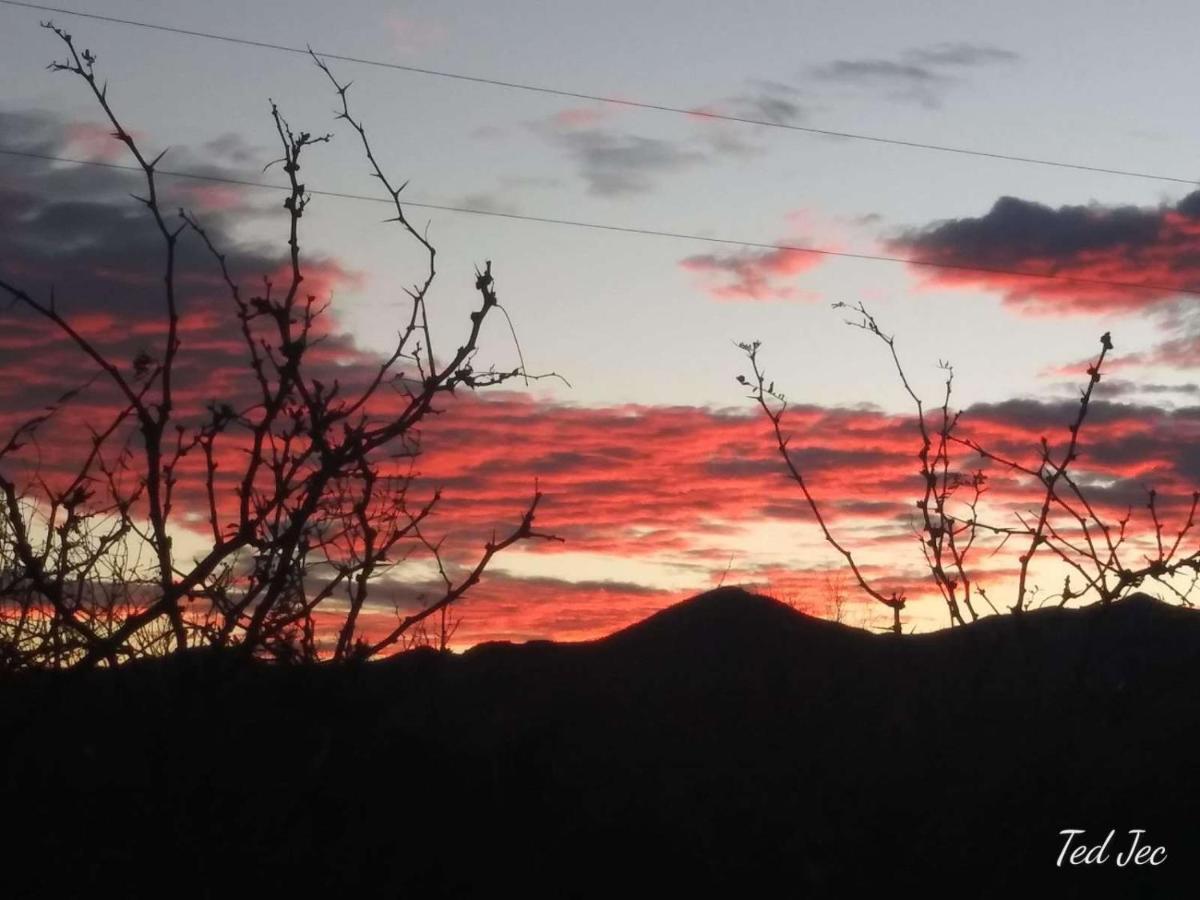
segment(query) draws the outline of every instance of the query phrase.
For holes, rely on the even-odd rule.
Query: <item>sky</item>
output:
[[[1190,115],[1192,38],[1200,13],[1192,4],[985,3],[538,3],[78,2],[80,11],[464,75],[821,129],[1163,176],[1146,178],[854,140],[572,98],[334,60],[385,169],[405,181],[408,201],[759,243],[938,261],[955,269],[787,252],[413,208],[439,252],[433,326],[449,347],[471,308],[475,267],[490,259],[528,369],[565,376],[466,397],[427,428],[421,477],[445,490],[437,527],[468,558],[493,529],[518,517],[536,482],[545,495],[537,522],[566,541],[507,550],[461,606],[459,640],[596,637],[718,582],[767,590],[825,616],[844,592],[852,625],[881,626],[886,613],[857,593],[787,477],[767,422],[734,378],[748,369],[734,342],[758,339],[766,371],[792,404],[784,423],[816,495],[874,579],[907,589],[913,628],[945,626],[945,610],[930,593],[912,526],[917,441],[911,405],[884,346],[846,323],[833,302],[864,303],[896,341],[914,390],[936,407],[949,360],[964,431],[1025,460],[1035,459],[1042,434],[1061,444],[1103,332],[1117,345],[1087,426],[1082,465],[1103,509],[1144,508],[1146,487],[1158,488],[1167,514],[1183,515],[1200,467],[1190,444],[1200,422],[1196,297],[1160,286],[1200,287],[1200,194],[1191,197],[1200,127]],[[0,5],[0,147],[92,161],[123,162],[82,83],[45,68],[62,50],[37,21],[51,17],[92,50],[124,122],[173,169],[278,183],[269,100],[297,126],[335,137],[312,151],[305,183],[316,190],[378,196],[355,140],[333,117],[336,96],[305,56]],[[99,168],[0,155],[0,272],[61,297],[61,306],[122,352],[136,353],[138,328],[155,316],[131,176]],[[317,195],[306,215],[303,243],[330,303],[345,366],[365,365],[388,350],[421,259],[371,203]],[[275,192],[247,187],[177,181],[172,197],[212,222],[250,279],[278,264],[286,225]],[[80,362],[10,308],[0,340],[0,412],[9,420],[88,375]],[[198,285],[193,318],[197,401],[232,390],[235,369],[217,366],[223,323]],[[1038,492],[998,477],[986,501],[995,520],[1013,525]],[[508,369],[519,361],[508,326],[490,319],[481,360]],[[979,560],[993,597],[1011,593],[1014,559],[1008,551]],[[1006,276],[995,269],[1042,270],[1076,278],[1158,284],[1150,290]],[[1037,578],[1047,595],[1062,575],[1048,562]],[[71,448],[43,445],[48,463]]]

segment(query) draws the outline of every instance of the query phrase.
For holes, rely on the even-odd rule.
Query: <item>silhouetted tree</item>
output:
[[[421,280],[407,291],[409,305],[392,351],[366,376],[347,386],[314,356],[328,304],[307,293],[299,234],[311,197],[301,178],[302,160],[332,136],[294,130],[274,103],[269,108],[282,155],[276,162],[287,177],[286,275],[279,284],[267,278],[248,290],[231,270],[224,251],[193,213],[165,211],[156,168],[164,154],[151,157],[119,118],[95,72],[96,56],[51,22],[43,24],[61,39],[67,56],[49,67],[81,79],[142,174],[145,191],[137,198],[161,240],[163,344],[128,361],[114,358],[73,323],[50,296],[0,279],[11,302],[50,323],[120,394],[117,413],[79,440],[72,477],[45,480],[19,456],[36,432],[75,398],[73,391],[0,441],[0,664],[6,668],[88,666],[194,647],[235,647],[248,654],[284,660],[367,657],[400,643],[430,616],[439,616],[442,646],[453,626],[444,611],[476,584],[495,555],[521,540],[558,539],[534,530],[538,490],[509,533],[493,537],[455,579],[425,529],[441,494],[413,503],[414,461],[421,451],[418,428],[448,394],[498,385],[525,372],[473,368],[482,326],[499,304],[490,260],[474,278],[479,300],[458,349],[444,357],[436,353],[427,305],[435,277],[435,247],[407,218],[398,187],[379,165],[362,123],[351,113],[346,86],[314,55],[339,100],[337,118],[353,132],[395,215],[388,221],[421,250],[428,262]],[[178,292],[179,247],[185,239],[200,242],[228,295],[227,319],[245,347],[242,392],[199,411],[184,408],[176,375],[183,345]],[[374,583],[411,553],[430,554],[443,580],[437,593],[368,640],[360,626]],[[182,520],[178,487],[186,478],[199,488],[207,547],[196,557],[175,551],[172,537],[195,525]]]
[[[1183,543],[1194,527],[1200,492],[1193,492],[1183,522],[1173,538],[1166,541],[1155,490],[1149,489],[1147,507],[1153,531],[1152,540],[1137,542],[1127,533],[1132,509],[1116,522],[1105,518],[1070,469],[1080,455],[1080,436],[1106,359],[1113,346],[1109,333],[1102,334],[1100,352],[1086,371],[1087,378],[1074,419],[1065,425],[1070,435],[1064,447],[1055,449],[1043,435],[1034,463],[1022,463],[956,433],[961,411],[951,410],[954,371],[947,361],[938,362],[946,378],[939,406],[931,413],[912,387],[896,349],[894,336],[886,334],[863,304],[851,307],[839,302],[833,308],[848,308],[857,316],[846,323],[879,339],[887,348],[899,380],[915,407],[921,491],[914,504],[918,512],[915,531],[925,564],[955,626],[980,617],[979,600],[994,613],[999,613],[969,563],[981,535],[991,535],[999,541],[996,551],[1012,540],[1021,546],[1017,560],[1015,598],[1008,610],[1018,614],[1029,607],[1036,591],[1030,580],[1030,568],[1039,551],[1048,553],[1069,569],[1061,591],[1045,599],[1057,598],[1061,605],[1086,596],[1107,603],[1142,586],[1148,579],[1158,583],[1185,604],[1200,577],[1200,546],[1189,550]],[[905,591],[878,589],[842,540],[834,534],[784,430],[787,399],[766,376],[759,360],[760,341],[738,344],[750,362],[751,374],[737,376],[772,424],[776,446],[792,479],[799,487],[825,539],[840,554],[861,590],[893,612],[892,631],[900,633]],[[979,507],[990,478],[983,468],[964,467],[955,457],[955,448],[1040,484],[1036,508],[1014,513],[1018,524],[1010,526],[986,522]],[[1182,588],[1175,582],[1180,575],[1190,575],[1190,583]]]

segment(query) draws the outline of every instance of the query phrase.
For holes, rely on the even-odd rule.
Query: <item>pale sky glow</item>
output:
[[[80,10],[447,71],[747,116],[777,115],[795,124],[1187,178],[1200,173],[1200,124],[1193,115],[1194,43],[1200,8],[1189,3],[759,2],[753,4],[470,2],[158,2],[70,0]],[[915,389],[932,405],[940,399],[942,358],[955,364],[957,405],[998,404],[1024,398],[1070,402],[1078,381],[1054,370],[1095,355],[1100,334],[1110,330],[1125,367],[1110,377],[1134,383],[1190,385],[1195,362],[1163,355],[1163,344],[1195,336],[1194,297],[1074,306],[1062,287],[1015,299],[986,277],[931,284],[929,272],[875,260],[784,258],[736,299],[739,274],[726,264],[735,249],[669,238],[620,234],[414,209],[439,251],[434,325],[449,345],[473,303],[474,266],[490,259],[530,370],[561,372],[572,384],[539,381],[527,393],[580,412],[633,405],[711,417],[711,456],[730,468],[745,458],[726,420],[755,410],[733,377],[747,370],[734,341],[761,339],[768,374],[794,403],[876,415],[912,412],[882,344],[843,323],[833,301],[864,302],[897,341]],[[1113,279],[1187,281],[1194,273],[1183,252],[1152,265],[1168,227],[1115,262],[1094,247],[1026,250],[1020,229],[999,249],[933,229],[944,220],[981,220],[1001,197],[1059,206],[1138,207],[1148,216],[1187,197],[1188,185],[932,152],[580,101],[333,61],[384,165],[415,201],[755,241],[889,255],[993,253]],[[317,68],[302,56],[56,15],[54,19],[96,52],[117,110],[152,150],[173,146],[163,166],[194,169],[203,160],[246,178],[275,181],[269,97],[297,128],[335,134],[332,144],[311,149],[305,183],[321,190],[377,195],[353,136],[332,119],[335,98]],[[495,562],[505,578],[626,583],[675,594],[707,588],[728,568],[730,581],[763,584],[774,570],[820,567],[836,560],[802,510],[731,521],[717,499],[695,496],[691,527],[666,515],[630,518],[625,552],[608,539],[552,552],[530,546]],[[317,196],[306,216],[303,246],[352,274],[333,296],[337,320],[363,350],[385,351],[405,309],[402,287],[419,276],[421,257],[383,224],[386,206]],[[0,5],[0,114],[41,113],[74,130],[64,155],[118,160],[118,154],[81,126],[101,119],[79,83],[44,68],[61,50],[36,24],[48,14]],[[233,188],[231,202],[253,207],[231,236],[248,244],[281,245],[277,194]],[[480,361],[511,369],[518,358],[503,318],[490,318]],[[480,635],[547,636],[549,618],[489,630],[484,601],[463,610]],[[1124,392],[1109,398],[1164,410],[1193,408],[1191,392]],[[862,553],[873,565],[916,568],[917,550],[875,547]],[[869,460],[836,487],[870,496],[882,477]],[[756,495],[799,501],[779,472],[764,464]],[[664,450],[640,470],[663,485],[683,451]],[[0,157],[4,183],[20,183],[35,169],[28,160]],[[682,426],[670,425],[638,442],[639,452],[660,453]],[[837,517],[850,534],[882,521],[876,509]],[[582,450],[584,425],[563,426],[561,451]],[[852,433],[832,418],[811,432],[817,442]],[[884,519],[892,528],[913,506],[907,493]],[[1184,456],[1169,463],[1181,480],[1200,471]],[[540,475],[567,494],[580,475]],[[677,546],[642,541],[664,529],[678,534]],[[603,479],[626,472],[604,449]],[[0,148],[20,146],[21,134],[0,132]],[[916,615],[922,623],[944,621],[944,609]],[[579,637],[590,627],[582,619],[562,632]],[[544,523],[555,526],[555,503],[546,504]],[[915,435],[903,465],[915,466]],[[693,468],[712,474],[698,450]],[[996,417],[1026,415],[1007,405]],[[503,487],[519,498],[524,481]]]

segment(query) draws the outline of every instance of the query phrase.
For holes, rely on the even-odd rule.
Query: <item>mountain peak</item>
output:
[[[735,587],[720,587],[674,604],[604,639],[604,643],[625,644],[648,642],[687,645],[693,648],[738,647],[748,649],[804,632],[832,631],[849,632],[845,627],[807,615],[776,599]]]

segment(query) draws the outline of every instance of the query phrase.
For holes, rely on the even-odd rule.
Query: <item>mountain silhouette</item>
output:
[[[599,643],[609,647],[632,647],[640,644],[663,653],[670,652],[671,647],[683,647],[694,652],[720,652],[741,655],[746,648],[810,639],[831,640],[834,635],[847,636],[862,634],[854,629],[801,613],[794,608],[773,598],[732,587],[713,590],[673,605],[603,639]]]
[[[125,895],[227,896],[234,868],[238,890],[272,895],[481,896],[514,889],[536,896],[606,896],[660,892],[754,897],[770,889],[804,897],[854,897],[881,890],[921,890],[931,896],[1184,896],[1196,878],[1198,776],[1190,753],[1200,735],[1200,707],[1194,681],[1200,662],[1200,614],[1138,594],[1105,607],[1038,610],[922,635],[872,634],[804,615],[770,598],[727,587],[685,601],[598,641],[483,644],[458,656],[421,650],[353,667],[241,665],[215,654],[141,663],[111,672],[30,674],[1,686],[5,808],[17,811],[22,836],[11,896],[33,895],[50,870],[67,896],[122,874]],[[1074,828],[1096,844],[1114,828],[1113,851],[1126,847],[1130,828],[1168,849],[1159,867],[1056,867],[1064,829]]]

